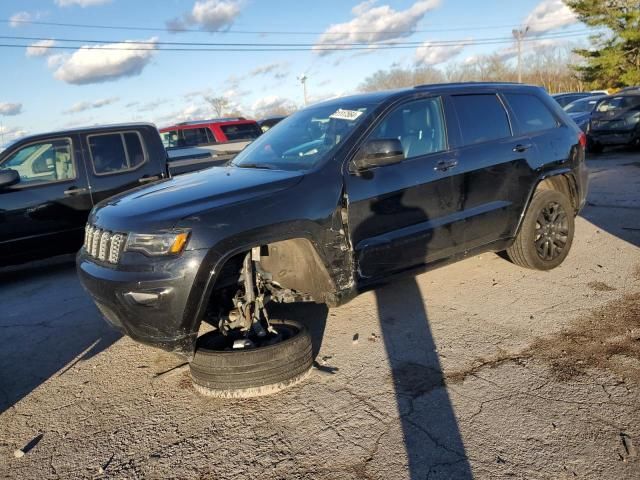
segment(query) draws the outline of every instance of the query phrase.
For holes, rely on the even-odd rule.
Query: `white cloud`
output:
[[[256,67],[247,74],[247,77],[253,77],[261,75],[266,75],[273,74],[274,78],[279,79],[286,78],[289,74],[289,62],[275,62],[272,63]]]
[[[83,8],[88,7],[101,5],[112,2],[110,0],[55,0],[56,5],[62,7],[79,6]]]
[[[27,130],[20,127],[12,127],[6,126],[0,126],[0,152],[4,146],[8,143],[20,138],[28,134]]]
[[[76,103],[70,108],[62,113],[69,114],[83,112],[88,110],[101,108],[108,105],[112,104],[118,101],[120,99],[116,97],[112,97],[108,98],[100,99],[90,102],[88,101],[84,101]]]
[[[45,40],[37,41],[26,48],[26,55],[29,57],[45,57],[51,55],[53,51],[52,51],[51,47],[55,46],[55,41],[51,39],[47,39]]]
[[[178,110],[165,115],[158,116],[153,119],[153,123],[161,126],[169,124],[174,125],[180,122],[211,118],[215,116],[210,105],[205,102],[192,103]]]
[[[184,14],[182,18],[176,18],[167,22],[167,26],[171,31],[176,32],[183,30],[189,26],[198,26],[204,30],[212,32],[228,29],[233,23],[240,13],[240,3],[235,0],[204,0],[200,1],[196,1],[190,13]]]
[[[67,83],[79,85],[112,81],[120,78],[139,75],[145,67],[152,59],[157,49],[157,37],[146,40],[144,44],[128,41],[120,43],[107,44],[88,47],[84,46],[69,55],[57,55],[49,58],[48,63],[51,68],[55,68],[54,77]]]
[[[472,45],[472,41],[469,40],[467,44],[447,45],[434,45],[430,42],[424,42],[421,46],[416,49],[415,61],[417,64],[430,65],[437,65],[445,62],[459,55],[467,45]]]
[[[253,113],[257,118],[275,114],[281,114],[290,113],[298,108],[297,107],[294,102],[286,98],[274,95],[270,95],[259,99],[253,103],[252,108]]]
[[[7,116],[12,116],[19,115],[22,111],[22,103],[4,103],[0,102],[0,115]]]
[[[543,33],[552,30],[565,27],[578,22],[578,19],[574,12],[565,4],[563,0],[542,0],[531,12],[524,21],[524,25],[529,27],[530,31],[535,34]]]
[[[547,48],[556,46],[567,43],[568,39],[541,39],[525,41],[522,44],[522,56],[532,52],[538,52]],[[513,45],[498,50],[494,53],[502,60],[508,60],[517,56],[517,47],[514,43]],[[469,57],[464,63],[474,63],[478,58]]]
[[[9,20],[10,27],[17,28],[23,26],[34,19],[34,15],[26,11],[21,11],[12,15]]]
[[[367,0],[355,6],[352,11],[355,18],[345,23],[331,25],[320,37],[313,48],[320,55],[329,55],[332,50],[320,50],[336,43],[366,43],[387,42],[408,37],[427,12],[435,8],[440,4],[440,0],[419,0],[406,10],[396,11],[388,5],[374,6],[376,0]]]

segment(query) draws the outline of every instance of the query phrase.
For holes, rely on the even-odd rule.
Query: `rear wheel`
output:
[[[568,198],[560,192],[553,190],[541,190],[535,193],[523,220],[520,230],[514,242],[506,251],[508,256],[514,263],[523,267],[541,270],[548,270],[556,267],[562,263],[568,254],[573,241],[574,231],[574,218],[572,205]]]
[[[270,329],[264,337],[258,338],[252,337],[249,343],[238,349],[244,341],[231,335],[224,335],[218,331],[210,332],[198,338],[194,358],[190,365],[191,378],[195,389],[203,395],[228,398],[242,398],[266,395],[274,393],[301,381],[308,374],[313,362],[311,337],[307,329],[300,323],[289,320],[270,320]]]

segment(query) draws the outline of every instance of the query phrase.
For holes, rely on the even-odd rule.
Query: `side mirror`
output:
[[[19,173],[15,170],[11,169],[0,169],[0,189],[8,187],[18,183],[20,181],[20,177]]]
[[[352,166],[355,171],[361,171],[376,167],[379,167],[399,163],[405,159],[401,142],[397,139],[392,138],[388,139],[379,139],[367,141],[361,148],[352,162]]]

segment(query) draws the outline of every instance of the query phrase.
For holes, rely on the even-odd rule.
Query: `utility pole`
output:
[[[522,50],[522,41],[529,29],[529,25],[523,29],[513,29],[512,32],[517,44],[517,65],[518,79],[518,83],[522,83],[522,62],[521,58]]]
[[[307,106],[307,90],[306,83],[308,79],[307,75],[303,73],[296,78],[300,81],[301,85],[302,83],[303,89],[304,105]]]

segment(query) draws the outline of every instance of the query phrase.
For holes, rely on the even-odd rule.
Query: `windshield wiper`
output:
[[[242,164],[232,164],[235,166],[239,168],[247,168],[266,169],[274,169],[270,166],[265,164],[249,163],[246,163]]]

